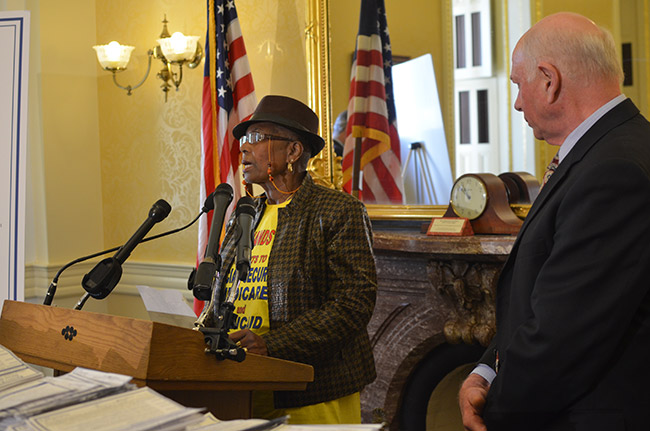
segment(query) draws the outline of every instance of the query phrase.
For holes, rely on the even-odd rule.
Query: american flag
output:
[[[239,146],[232,133],[233,126],[251,117],[257,103],[253,81],[235,6],[234,0],[207,0],[207,20],[208,24],[202,101],[202,141],[201,164],[200,206],[219,183],[228,182],[234,189],[233,202],[237,201],[241,195],[240,175]],[[212,213],[199,221],[198,246],[198,260],[202,259],[206,248],[211,223]],[[204,303],[195,300],[194,309],[198,316]]]
[[[403,204],[404,187],[401,175],[400,144],[396,126],[396,117],[392,85],[392,56],[384,0],[362,0],[359,29],[351,76],[350,95],[348,107],[348,119],[342,165],[343,171],[343,187],[349,194],[352,190],[352,173],[355,138],[362,138],[360,168],[363,172],[360,198],[367,203],[380,203]]]

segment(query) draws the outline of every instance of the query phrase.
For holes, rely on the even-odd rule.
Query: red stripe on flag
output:
[[[378,159],[373,160],[372,164],[376,174],[377,178],[380,178],[382,183],[382,187],[390,199],[394,199],[398,196],[401,196],[401,193],[397,185],[391,172],[383,162],[381,159],[377,158]]]
[[[231,66],[238,59],[246,56],[246,51],[244,42],[243,37],[239,37],[230,42],[229,48],[229,59]]]
[[[368,129],[373,129],[381,131],[388,135],[389,131],[388,132],[389,126],[386,117],[380,114],[373,112],[368,111],[364,113],[359,113],[352,115],[350,121],[352,125],[357,125],[362,126]]]
[[[234,109],[237,110],[239,100],[248,95],[254,92],[254,86],[252,76],[250,73],[236,80],[233,92],[234,98],[236,102]]]
[[[383,67],[383,60],[382,53],[377,50],[357,50],[357,57],[356,61],[358,66],[366,66],[375,65],[379,67]]]
[[[204,77],[203,84],[202,117],[204,120],[202,123],[202,153],[204,157],[204,165],[202,166],[203,174],[203,179],[206,190],[212,191],[215,187],[213,159],[213,149],[214,145],[213,141],[212,118],[212,105],[210,83],[210,77]]]

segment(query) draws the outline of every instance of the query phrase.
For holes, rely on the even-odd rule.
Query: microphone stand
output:
[[[204,336],[204,340],[208,347],[205,348],[205,352],[214,354],[217,360],[229,359],[238,362],[242,362],[246,356],[246,350],[238,345],[229,338],[228,334],[230,330],[235,328],[235,318],[238,316],[234,313],[235,307],[233,302],[240,283],[246,278],[248,271],[246,271],[241,274],[236,269],[236,283],[231,287],[229,295],[225,302],[221,303],[214,327],[200,327],[199,330]]]
[[[60,275],[68,268],[73,265],[93,258],[119,250],[123,246],[118,246],[86,256],[76,259],[68,263],[58,270],[51,283],[48,289],[43,305],[50,305],[56,292]],[[142,243],[173,234],[188,228],[196,222],[205,211],[201,211],[190,223],[182,227],[178,228],[159,234],[145,238],[140,242]],[[81,309],[90,295],[86,292],[80,299],[74,308],[74,309],[79,310]]]
[[[237,258],[235,266],[235,277],[236,281],[231,288],[228,296],[225,301],[220,303],[217,311],[217,304],[210,303],[209,306],[214,307],[216,320],[214,326],[210,328],[201,325],[197,328],[204,334],[204,340],[207,345],[205,352],[214,354],[218,360],[229,359],[241,362],[246,358],[246,350],[235,343],[228,336],[229,331],[236,328],[235,322],[236,316],[234,302],[240,283],[246,279],[250,268],[251,252],[253,245],[253,224],[255,212],[255,205],[253,199],[246,196],[239,199],[235,212],[237,219],[239,232],[237,242]],[[222,292],[218,291],[219,300]]]

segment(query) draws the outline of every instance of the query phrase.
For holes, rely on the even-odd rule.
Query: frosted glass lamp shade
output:
[[[98,45],[93,47],[96,51],[99,63],[106,70],[121,70],[126,69],[131,53],[135,47],[131,46],[121,45],[117,42],[113,41],[106,45]]]
[[[171,37],[157,40],[162,50],[163,54],[168,61],[172,62],[191,61],[194,57],[197,47],[199,36],[186,36],[179,32],[175,32]]]

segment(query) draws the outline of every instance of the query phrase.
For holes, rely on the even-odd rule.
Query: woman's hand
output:
[[[244,329],[242,330],[236,331],[230,334],[229,337],[232,340],[239,346],[245,348],[247,352],[256,354],[261,355],[268,356],[268,351],[264,339],[254,333],[248,329]]]

